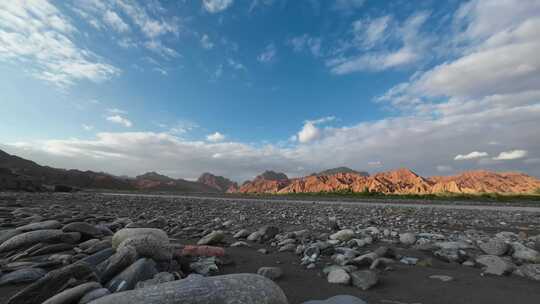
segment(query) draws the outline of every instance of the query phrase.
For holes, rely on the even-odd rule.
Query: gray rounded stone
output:
[[[147,280],[153,278],[154,275],[158,273],[156,269],[156,263],[152,260],[144,258],[141,258],[120,273],[116,276],[108,283],[106,287],[112,292],[116,292],[130,290],[134,288],[139,281]]]
[[[33,223],[32,223],[16,228],[18,230],[22,232],[26,232],[38,230],[53,229],[58,229],[62,227],[62,224],[56,220],[49,220],[41,222]]]
[[[97,238],[102,237],[103,234],[101,230],[96,227],[95,226],[85,222],[73,222],[66,225],[62,228],[63,231],[68,232],[78,232],[85,236],[87,236],[93,238]]]
[[[416,235],[413,233],[407,232],[409,233],[404,233],[400,234],[399,238],[400,242],[401,243],[407,246],[409,246],[414,245],[414,244],[416,241]]]
[[[44,276],[47,272],[40,268],[24,268],[5,274],[0,277],[0,286],[8,284],[27,283],[33,282],[39,279]]]
[[[332,297],[325,300],[312,300],[301,303],[302,304],[367,304],[366,302],[356,297],[348,295],[339,295]]]
[[[328,237],[332,240],[337,240],[345,242],[348,241],[353,238],[355,234],[353,230],[347,229],[343,229],[345,230],[341,230],[329,236],[331,237]]]
[[[265,277],[253,274],[231,274],[206,278],[198,276],[190,276],[185,279],[161,284],[135,290],[112,294],[108,296],[103,297],[91,302],[91,304],[228,304],[232,303],[239,304],[287,304],[288,302],[286,297],[282,290],[273,282]]]
[[[496,238],[494,238],[487,241],[488,242],[479,243],[478,245],[481,250],[485,253],[489,255],[492,255],[501,256],[507,253],[509,249],[509,246],[504,240]]]
[[[123,246],[116,251],[109,259],[105,268],[101,273],[100,277],[102,283],[107,282],[120,272],[132,264],[137,260],[138,256],[137,252],[133,247],[127,246]]]
[[[351,273],[350,274],[352,280],[352,284],[357,287],[363,290],[367,290],[378,283],[379,280],[376,272],[369,270],[363,270],[361,271],[355,271]]]
[[[77,302],[87,293],[93,290],[98,289],[102,287],[99,283],[95,282],[88,282],[63,291],[46,300],[43,304],[67,304]]]
[[[14,236],[4,242],[0,246],[0,253],[14,250],[18,249],[22,247],[27,247],[41,242],[45,242],[59,237],[65,233],[61,230],[56,229],[52,230],[47,229],[45,230],[39,230],[27,232],[20,234]]]
[[[220,242],[224,239],[225,235],[222,230],[217,230],[219,231],[213,231],[210,233],[206,235],[197,242],[198,245],[208,245],[215,244]]]
[[[340,268],[336,268],[328,273],[327,280],[329,283],[338,284],[348,285],[350,281],[351,277],[350,276],[344,269]]]
[[[81,304],[86,304],[92,301],[100,298],[110,294],[109,290],[105,288],[99,288],[88,292],[80,299],[78,303]]]

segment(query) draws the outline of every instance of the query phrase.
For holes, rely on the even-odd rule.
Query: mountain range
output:
[[[217,176],[210,173],[204,173],[195,181],[176,179],[154,172],[150,172],[131,178],[117,176],[101,172],[59,169],[41,165],[0,150],[0,190],[40,191],[49,186],[61,185],[84,189],[91,189],[141,191],[169,191],[191,193],[262,193],[277,194],[333,192],[343,191],[350,192],[373,192],[385,194],[430,194],[445,193],[468,194],[494,193],[507,194],[522,194],[537,193],[540,188],[540,179],[522,173],[508,172],[495,172],[482,170],[468,171],[452,176],[443,176],[423,177],[405,168],[370,175],[366,172],[353,170],[344,166],[326,170],[303,177],[289,178],[286,174],[267,170],[252,180],[239,185],[235,182],[222,176]]]
[[[248,181],[238,188],[228,191],[239,193],[273,193],[277,194],[333,192],[343,191],[358,192],[372,192],[386,194],[431,194],[444,193],[467,194],[495,193],[506,194],[525,194],[536,193],[540,188],[540,179],[520,173],[500,173],[482,170],[468,171],[458,175],[448,176],[423,177],[406,168],[378,173],[374,175],[358,174],[345,169],[343,173],[335,170],[330,174],[315,174],[304,177],[290,179],[282,176],[278,179],[265,179],[264,174],[257,177],[252,181]]]

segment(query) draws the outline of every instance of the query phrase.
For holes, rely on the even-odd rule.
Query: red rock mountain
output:
[[[237,183],[230,180],[222,176],[217,176],[210,173],[204,173],[198,178],[197,182],[206,185],[215,189],[219,191],[220,192],[225,192],[229,190],[230,189],[237,189],[238,187]]]
[[[402,169],[379,173],[371,176],[367,176],[354,173],[339,173],[327,175],[312,175],[300,178],[271,180],[265,179],[262,175],[249,182],[244,183],[236,192],[245,193],[277,193],[281,194],[294,193],[311,193],[345,191],[362,192],[367,191],[388,194],[430,194],[447,192],[461,194],[497,193],[506,194],[522,194],[533,193],[540,188],[540,179],[520,173],[499,173],[487,171],[470,171],[454,176],[424,178],[408,169]]]

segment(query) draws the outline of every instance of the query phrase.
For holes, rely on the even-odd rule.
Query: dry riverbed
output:
[[[0,236],[31,223],[56,222],[53,228],[74,236],[67,227],[71,223],[83,222],[99,228],[102,233],[79,231],[81,239],[65,241],[68,236],[63,235],[64,250],[34,256],[29,248],[35,246],[39,250],[56,242],[54,238],[0,252],[0,303],[7,303],[14,294],[22,292],[33,283],[2,284],[2,278],[17,269],[40,268],[47,272],[74,264],[105,249],[112,253],[111,236],[123,228],[151,227],[165,231],[173,250],[170,264],[157,263],[156,268],[171,275],[169,280],[182,280],[192,272],[212,276],[237,273],[255,273],[262,267],[277,267],[282,274],[274,281],[283,291],[290,303],[301,303],[308,300],[324,299],[337,295],[352,295],[370,303],[502,303],[514,301],[521,303],[540,303],[540,236],[540,211],[533,208],[473,207],[461,205],[457,208],[440,204],[416,206],[384,203],[322,202],[275,200],[271,201],[243,198],[113,195],[80,193],[76,194],[5,194],[0,196]],[[185,245],[192,245],[199,244],[225,248],[225,256],[203,257],[199,254],[184,255]],[[84,243],[96,238],[103,246],[89,251]],[[98,279],[105,289],[113,290],[108,281]],[[110,256],[96,268],[110,266]],[[85,278],[82,282],[93,282],[91,278]]]

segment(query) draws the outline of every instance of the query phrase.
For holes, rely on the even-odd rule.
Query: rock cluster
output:
[[[241,249],[269,257],[286,255],[315,276],[322,276],[330,288],[348,288],[352,291],[366,292],[393,284],[386,277],[404,269],[430,267],[435,263],[452,263],[459,267],[476,267],[478,275],[519,276],[535,281],[540,281],[539,235],[513,232],[519,227],[527,227],[527,231],[540,231],[540,218],[535,214],[488,212],[467,211],[399,208],[324,206],[309,209],[304,205],[206,200],[151,199],[142,197],[112,197],[90,194],[75,194],[68,196],[34,196],[29,194],[13,201],[0,199],[0,287],[13,284],[26,284],[23,288],[9,298],[8,303],[180,303],[178,299],[189,299],[188,303],[229,303],[231,299],[241,299],[240,303],[287,303],[286,296],[277,284],[286,284],[287,279],[294,276],[286,265],[267,264],[257,267],[248,274],[223,275],[223,268],[240,259],[227,252]],[[355,297],[339,296],[305,303],[366,303]],[[426,279],[452,285],[457,279],[439,270]],[[484,226],[491,227],[489,233],[477,228]]]

